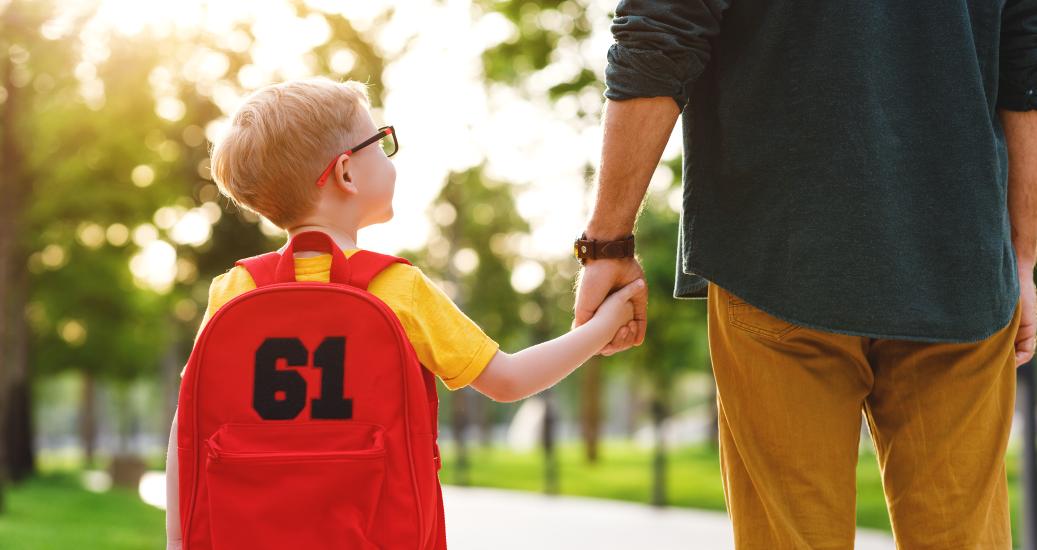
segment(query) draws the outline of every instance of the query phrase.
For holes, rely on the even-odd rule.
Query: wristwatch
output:
[[[574,256],[585,266],[588,259],[617,259],[634,257],[635,247],[634,235],[632,234],[622,239],[609,241],[587,239],[585,232],[574,243]]]

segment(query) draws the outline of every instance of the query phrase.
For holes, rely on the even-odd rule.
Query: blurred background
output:
[[[361,232],[360,246],[407,257],[427,273],[507,351],[557,336],[571,325],[572,290],[578,264],[569,256],[572,240],[585,227],[599,149],[604,67],[614,0],[179,0],[0,0],[0,472],[0,548],[163,548],[164,455],[180,377],[206,304],[208,283],[237,259],[278,248],[286,236],[272,225],[231,205],[210,181],[208,149],[244,95],[266,83],[312,75],[369,82],[376,124],[394,124],[398,134],[396,220]],[[520,404],[496,404],[471,390],[439,391],[448,503],[474,495],[498,504],[514,493],[461,488],[496,488],[559,496],[529,504],[564,503],[568,510],[591,510],[601,502],[575,496],[637,503],[650,511],[665,507],[724,511],[716,442],[714,393],[707,348],[704,301],[672,300],[680,184],[680,138],[672,140],[654,177],[638,229],[638,244],[651,288],[649,329],[646,345],[610,358],[597,358],[553,389]],[[859,469],[859,525],[889,532],[877,466],[865,432]],[[1009,468],[1016,503],[1016,446]],[[562,529],[567,520],[561,515],[540,530]]]

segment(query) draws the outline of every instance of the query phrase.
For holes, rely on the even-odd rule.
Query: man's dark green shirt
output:
[[[1019,286],[1007,207],[1007,153],[997,109],[1030,110],[1037,106],[1037,0],[825,0],[621,0],[611,29],[616,41],[608,53],[605,96],[611,100],[671,96],[682,110],[684,140],[684,195],[675,296],[703,299],[708,280],[771,314],[797,324],[834,332],[880,338],[959,342],[980,340],[1008,325],[1018,300]]]

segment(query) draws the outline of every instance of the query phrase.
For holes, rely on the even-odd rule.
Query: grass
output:
[[[132,550],[161,548],[164,540],[164,512],[142,503],[135,491],[115,488],[100,494],[83,489],[79,479],[81,468],[77,461],[44,459],[39,475],[7,490],[5,494],[7,509],[0,517],[0,547],[24,550],[78,549]],[[614,499],[648,503],[650,495],[650,452],[628,443],[611,442],[603,445],[601,461],[590,466],[583,459],[581,446],[574,444],[562,445],[559,450],[559,477],[561,494]],[[723,511],[724,504],[717,452],[705,445],[676,449],[670,456],[668,491],[670,505]],[[537,451],[519,453],[501,448],[474,447],[471,451],[470,485],[540,492],[544,485],[542,455]],[[890,531],[878,468],[873,453],[863,451],[858,467],[858,526]],[[1017,472],[1018,452],[1011,452],[1009,459],[1009,483],[1013,513],[1013,530],[1018,534],[1019,489]],[[444,467],[440,475],[445,483],[456,483],[458,472],[455,457],[448,445],[444,445]],[[151,467],[161,468],[161,456],[148,461]]]
[[[559,450],[559,466],[560,494],[596,497],[638,502],[650,502],[650,453],[628,444],[608,444],[603,449],[601,460],[596,464],[587,464],[582,458],[582,448],[576,445],[564,445]],[[674,452],[670,457],[671,462],[669,487],[671,504],[677,506],[723,510],[724,505],[717,453],[706,447],[688,447]],[[471,449],[470,485],[530,491],[542,491],[544,486],[543,460],[539,451],[518,454],[507,449],[478,447]],[[443,483],[455,483],[459,481],[456,460],[449,446],[444,446],[444,467],[441,472]]]
[[[163,548],[165,539],[164,512],[142,502],[135,491],[114,488],[104,493],[93,493],[82,488],[78,471],[59,470],[46,472],[12,487],[5,493],[7,509],[0,517],[0,547],[22,550],[63,550],[73,548],[80,550],[138,550]]]

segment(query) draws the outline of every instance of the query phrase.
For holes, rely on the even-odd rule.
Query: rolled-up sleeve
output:
[[[1000,108],[1016,111],[1025,111],[1037,108],[1037,0],[1007,0],[1002,13],[1002,27],[1000,45],[999,87],[997,104]]]
[[[682,111],[688,101],[692,84],[706,66],[710,57],[710,39],[719,33],[721,17],[729,2],[725,0],[620,0],[611,29],[615,42],[608,51],[605,75],[605,97],[611,100],[622,100],[640,97],[672,97]]]

